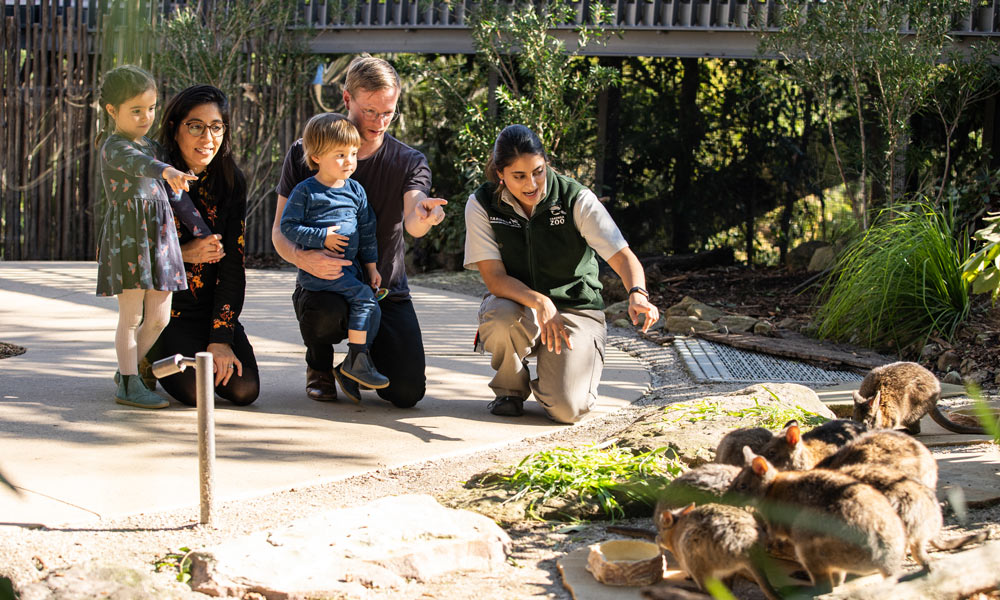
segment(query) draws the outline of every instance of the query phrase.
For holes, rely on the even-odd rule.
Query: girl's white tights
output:
[[[133,289],[124,291],[117,296],[119,305],[119,319],[116,331],[115,346],[120,373],[124,375],[138,375],[137,358],[146,354],[167,324],[170,317],[171,291]]]

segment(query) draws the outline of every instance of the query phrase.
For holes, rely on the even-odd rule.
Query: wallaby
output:
[[[807,470],[812,468],[819,462],[865,432],[864,425],[845,419],[838,419],[829,421],[803,434],[796,419],[789,421],[781,432],[773,435],[771,440],[760,449],[759,453],[780,470]]]
[[[762,527],[750,512],[742,508],[718,504],[705,504],[700,506],[690,503],[686,508],[660,511],[653,517],[658,530],[657,542],[663,548],[670,551],[681,567],[695,582],[701,590],[705,590],[705,580],[710,577],[721,579],[737,573],[748,573],[770,600],[778,600],[780,597],[771,585],[759,563],[764,554],[766,535]]]
[[[653,514],[654,524],[658,515],[667,510],[684,507],[691,503],[702,504],[723,502],[723,496],[728,490],[737,474],[741,471],[740,467],[726,464],[706,463],[685,472],[673,480],[657,494],[657,501]],[[656,534],[653,530],[612,525],[607,527],[608,532],[651,540],[655,540]]]
[[[987,536],[986,532],[981,532],[946,541],[938,539],[943,523],[940,505],[933,491],[923,484],[887,465],[877,464],[845,465],[837,470],[873,487],[887,498],[902,522],[906,533],[909,551],[914,560],[924,567],[928,567],[927,542],[940,550],[954,549],[970,543],[984,541]]]
[[[906,550],[906,535],[901,521],[885,496],[872,487],[840,472],[825,469],[779,472],[770,462],[747,447],[744,451],[746,466],[734,481],[732,491],[750,498],[764,519],[770,536],[788,539],[794,547],[796,556],[805,569],[814,585],[828,582],[833,588],[843,583],[847,573],[867,574],[877,571],[890,578],[900,571]]]
[[[984,428],[962,425],[951,421],[937,406],[941,393],[941,386],[934,374],[917,363],[909,362],[896,362],[872,369],[863,380],[859,390],[853,393],[854,401],[853,418],[873,429],[905,429],[912,434],[920,433],[920,419],[927,413],[940,426],[952,432],[970,434],[985,434]]]
[[[714,462],[717,463],[742,467],[743,463],[743,457],[742,450],[743,446],[750,446],[755,452],[759,452],[772,438],[772,434],[770,430],[760,427],[742,428],[736,429],[726,434],[719,443],[717,447]]]
[[[932,491],[936,490],[937,478],[937,464],[930,452],[922,443],[902,432],[889,430],[877,430],[866,433],[815,465],[817,468],[838,469],[846,465],[879,464],[890,467],[924,484]]]

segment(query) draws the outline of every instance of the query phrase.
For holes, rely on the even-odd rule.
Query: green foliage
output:
[[[594,446],[574,450],[561,448],[539,452],[525,457],[510,474],[502,478],[506,487],[517,490],[512,501],[530,494],[538,495],[529,505],[529,513],[534,514],[534,508],[550,498],[565,497],[575,494],[583,501],[596,501],[606,515],[613,519],[625,516],[621,501],[635,500],[650,504],[654,486],[649,485],[654,478],[673,478],[683,472],[685,466],[676,459],[666,456],[667,448],[659,448],[649,452],[637,453],[629,449],[611,445],[606,447]]]
[[[990,293],[993,304],[1000,296],[1000,212],[994,212],[984,219],[989,225],[975,232],[974,238],[983,245],[972,254],[962,266],[962,279],[971,285],[973,294]]]
[[[193,84],[212,84],[226,93],[232,106],[231,132],[233,151],[248,180],[248,215],[253,215],[272,191],[277,168],[286,149],[279,146],[278,135],[292,109],[309,90],[303,83],[308,80],[303,29],[295,27],[296,3],[279,0],[233,0],[210,10],[201,3],[182,4],[163,22],[159,29],[160,49],[156,56],[157,69],[172,90],[178,91]]]
[[[928,103],[932,92],[948,73],[940,61],[952,49],[953,41],[949,36],[952,14],[968,3],[963,0],[868,0],[810,3],[804,14],[805,5],[795,0],[782,0],[783,15],[780,31],[762,38],[761,49],[762,54],[776,54],[789,62],[791,75],[800,86],[809,90],[820,100],[839,174],[854,203],[855,215],[863,229],[868,226],[868,210],[873,201],[873,178],[883,184],[893,199],[901,195],[903,178],[898,169],[908,139],[911,116]],[[846,117],[852,120],[856,128],[855,149],[842,147],[844,140],[838,139],[837,122]],[[879,147],[868,122],[871,114],[878,115],[883,144]],[[900,28],[908,23],[910,35],[900,36]]]
[[[502,3],[481,2],[480,11],[472,17],[471,31],[478,58],[497,73],[496,110],[492,111],[485,93],[465,98],[465,122],[459,134],[463,169],[469,181],[481,181],[483,168],[498,133],[504,126],[515,123],[526,125],[538,134],[555,166],[576,173],[593,154],[592,144],[587,143],[597,95],[601,90],[618,83],[619,75],[616,70],[598,65],[594,60],[578,58],[580,50],[593,42],[600,42],[610,34],[603,25],[610,20],[609,8],[602,3],[591,3],[590,26],[576,29],[576,49],[568,50],[563,42],[548,31],[573,19],[575,9],[564,0],[554,0],[543,5],[520,3],[512,7]]]
[[[816,314],[818,337],[857,343],[881,349],[894,349],[901,354],[910,346],[922,345],[933,333],[949,339],[969,313],[969,286],[963,278],[961,265],[968,259],[968,243],[955,234],[952,215],[938,211],[924,203],[911,209],[893,213],[883,211],[874,225],[845,251],[824,286],[820,296],[826,299]]]
[[[182,547],[176,552],[171,552],[154,561],[154,571],[160,572],[166,569],[177,571],[176,580],[182,583],[187,583],[191,578],[191,560],[190,555],[192,551],[186,547]]]
[[[677,422],[683,420],[691,423],[723,416],[740,418],[746,421],[745,427],[762,427],[773,430],[781,429],[789,420],[796,419],[805,430],[825,423],[828,419],[816,413],[797,406],[793,408],[777,404],[762,404],[754,397],[755,406],[742,409],[725,409],[719,401],[704,400],[672,404],[664,408],[665,413],[674,413],[680,410],[682,414],[670,422]],[[772,397],[778,397],[768,390]]]

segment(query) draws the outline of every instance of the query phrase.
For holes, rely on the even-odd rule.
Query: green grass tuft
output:
[[[802,429],[810,429],[828,421],[826,417],[797,406],[793,408],[775,404],[762,404],[754,397],[755,406],[741,409],[724,409],[720,402],[706,399],[698,401],[672,404],[665,407],[663,412],[672,413],[680,410],[683,414],[671,421],[675,423],[681,421],[696,422],[723,416],[734,417],[747,420],[746,427],[762,427],[773,430],[780,429],[790,420],[797,419]],[[767,390],[776,400],[777,396],[771,391]]]
[[[934,333],[949,340],[970,312],[969,286],[962,276],[962,266],[969,257],[969,242],[953,231],[953,218],[926,205],[918,205],[912,210],[893,213],[882,212],[875,224],[842,255],[835,270],[825,284],[821,296],[827,300],[816,312],[817,332],[820,338],[858,343],[878,349],[891,349],[901,354],[904,348],[923,344]]]
[[[667,448],[658,448],[652,451],[640,453],[614,445],[604,446],[599,445],[576,449],[557,448],[528,455],[516,466],[511,474],[501,478],[504,486],[517,491],[510,502],[528,496],[535,496],[528,505],[528,513],[537,518],[535,508],[551,498],[567,498],[575,495],[582,501],[595,501],[612,520],[626,516],[621,502],[637,501],[652,505],[655,486],[653,482],[674,478],[685,470],[683,463],[666,455]]]

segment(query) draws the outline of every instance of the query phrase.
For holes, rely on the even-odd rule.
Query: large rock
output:
[[[617,435],[619,445],[646,451],[665,446],[671,449],[679,458],[691,467],[713,460],[715,448],[723,435],[738,427],[751,427],[759,424],[750,417],[729,414],[768,405],[791,409],[797,407],[830,419],[837,418],[833,411],[821,402],[816,392],[802,385],[789,383],[767,383],[753,385],[727,394],[688,401],[649,411],[626,430]]]
[[[836,255],[833,246],[824,246],[817,249],[813,254],[807,268],[807,272],[819,272],[836,266]]]
[[[687,307],[687,314],[698,318],[705,321],[715,321],[722,317],[725,314],[719,309],[700,302],[698,303],[693,303]]]
[[[108,562],[93,562],[51,572],[42,580],[23,587],[20,591],[20,600],[146,600],[152,598],[160,600],[196,600],[205,598],[202,594],[195,593],[186,585],[178,582],[168,575],[156,575],[150,572]]]
[[[241,597],[252,590],[268,598],[299,599],[322,597],[365,597],[370,589],[397,590],[403,588],[407,579],[426,581],[449,572],[475,570],[489,571],[503,567],[511,542],[507,534],[488,518],[472,512],[445,508],[428,495],[409,495],[383,498],[362,506],[329,511],[302,519],[272,532],[262,531],[192,554],[191,588],[210,595]]]
[[[744,315],[724,315],[715,322],[718,327],[725,327],[731,332],[746,332],[751,330],[757,322],[757,318]]]
[[[786,258],[787,266],[794,270],[804,270],[810,263],[817,249],[830,246],[827,242],[819,241],[807,241],[790,250]]]
[[[691,316],[668,316],[666,320],[666,330],[670,333],[683,335],[687,335],[692,328],[696,331],[716,331],[717,327],[712,323],[708,321],[701,320]]]

